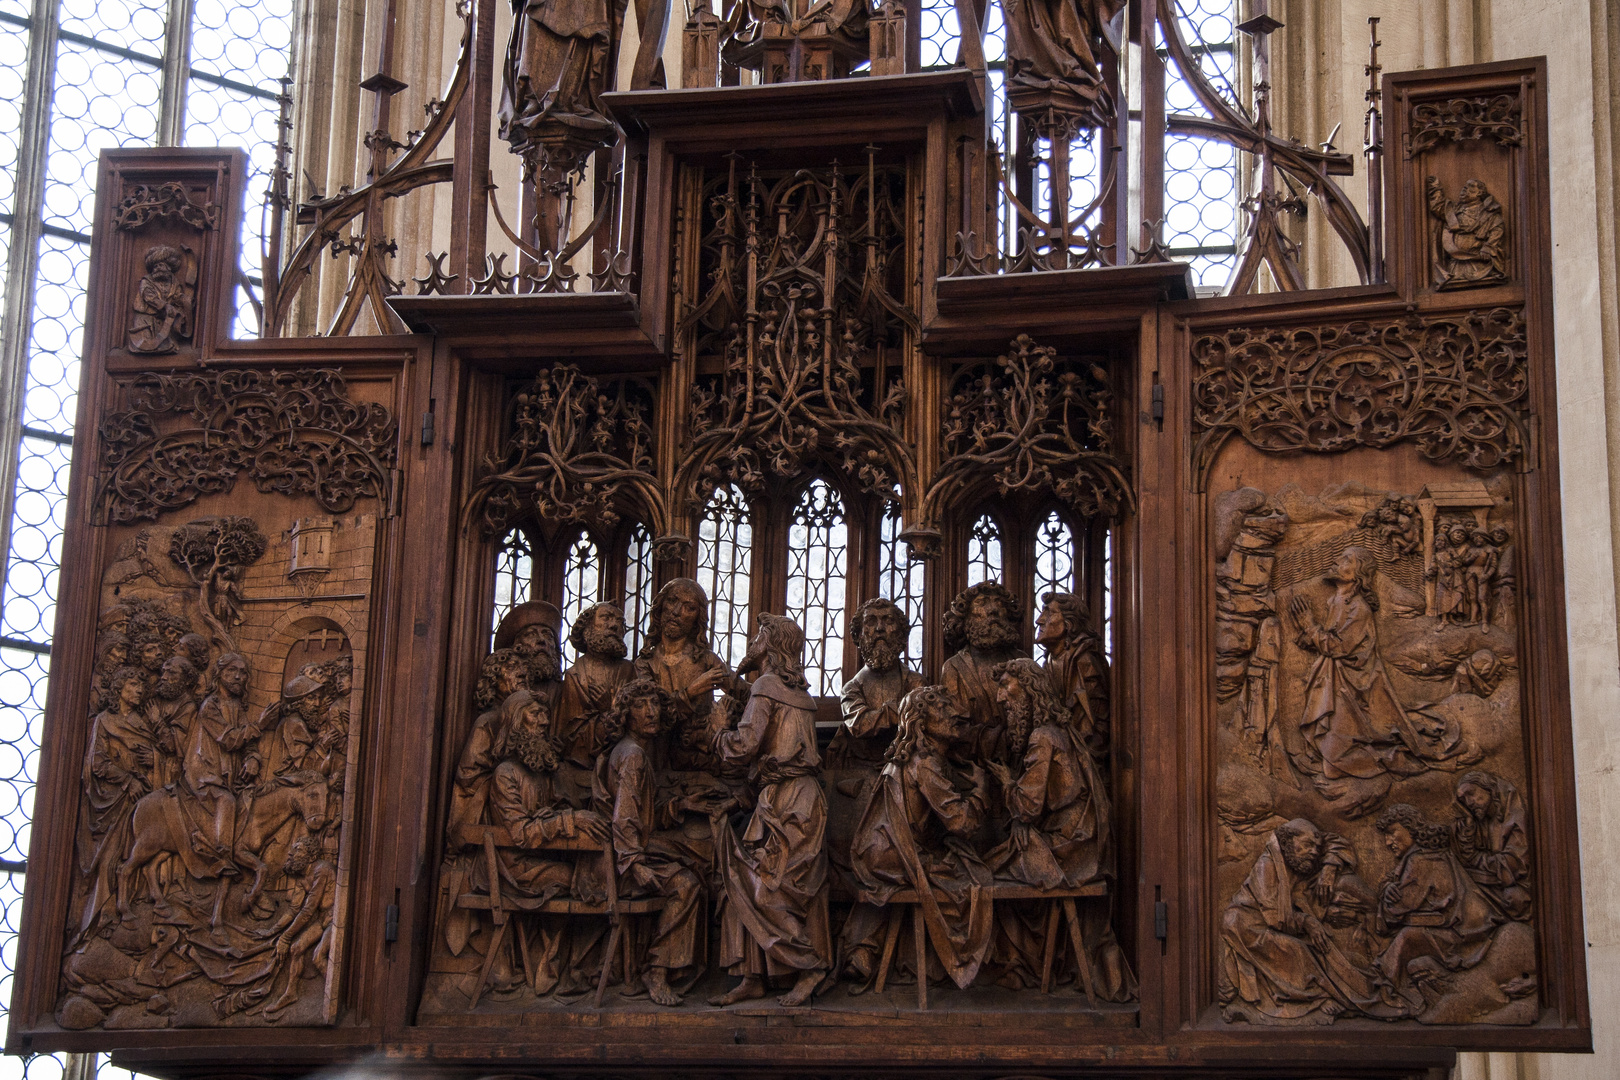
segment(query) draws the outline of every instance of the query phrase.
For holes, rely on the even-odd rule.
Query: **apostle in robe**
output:
[[[1355,892],[1345,887],[1357,868],[1353,849],[1340,835],[1323,833],[1309,820],[1295,819],[1275,828],[1246,879],[1226,908],[1221,924],[1222,954],[1216,989],[1225,1020],[1269,1024],[1325,1024],[1342,1015],[1360,1013],[1391,1020],[1406,1015],[1405,1008],[1392,1008],[1380,1000],[1375,978],[1352,960],[1335,941],[1326,922],[1340,895]]]
[[[1010,87],[1016,90],[1053,92],[1059,95],[1101,96],[1107,100],[1101,63],[1102,49],[1117,49],[1121,35],[1114,19],[1125,8],[1125,0],[1007,0],[1004,10],[1007,30]]]
[[[990,947],[993,906],[978,890],[993,883],[991,871],[970,844],[983,822],[988,806],[988,775],[977,764],[957,765],[948,758],[949,748],[963,737],[964,722],[944,687],[926,686],[909,691],[900,704],[900,721],[883,770],[856,828],[850,859],[861,902],[844,928],[852,969],[864,978],[872,975],[883,908],[900,889],[915,889],[932,947],[952,981],[962,989],[972,984]],[[924,958],[916,958],[919,978],[925,978]],[[860,940],[851,940],[857,928],[867,928]]]
[[[182,762],[181,784],[198,813],[198,832],[194,835],[213,850],[198,853],[217,857],[222,863],[221,872],[235,872],[229,865],[235,837],[238,793],[257,780],[263,762],[252,747],[262,733],[247,715],[246,694],[249,677],[248,661],[238,653],[225,653],[217,658],[212,669],[214,688],[200,706]]]
[[[667,739],[669,763],[675,769],[720,772],[722,766],[713,749],[710,722],[717,690],[746,692],[746,685],[733,676],[728,666],[708,645],[708,598],[700,585],[692,579],[678,578],[661,587],[650,610],[650,640],[635,660],[636,674],[654,679],[669,695],[673,721]]]
[[[503,704],[518,690],[524,688],[528,667],[526,660],[513,649],[497,649],[484,659],[474,691],[475,707],[480,710],[463,744],[452,789],[447,836],[451,851],[459,850],[468,843],[463,834],[464,827],[486,821],[488,787],[495,768],[506,755],[506,737],[513,713],[503,709]]]
[[[1306,747],[1294,757],[1296,766],[1312,777],[1319,792],[1349,817],[1367,814],[1387,793],[1397,777],[1417,775],[1432,768],[1455,768],[1478,760],[1479,754],[1455,726],[1406,712],[1387,673],[1379,651],[1375,616],[1379,603],[1375,586],[1377,563],[1371,551],[1355,546],[1346,548],[1325,580],[1333,589],[1323,618],[1318,619],[1305,596],[1296,594],[1288,604],[1299,647],[1317,656],[1307,676],[1304,713],[1299,724]]]
[[[504,65],[498,118],[500,136],[511,143],[515,152],[527,155],[546,143],[570,140],[584,149],[612,143],[617,130],[603,112],[600,95],[609,88],[612,21],[609,0],[513,0],[514,22]]]
[[[561,612],[553,605],[543,601],[531,601],[516,605],[502,620],[497,629],[493,643],[494,650],[511,648],[528,663],[527,688],[555,715],[562,689],[561,644]]]
[[[1446,826],[1428,824],[1414,806],[1394,803],[1381,813],[1374,826],[1398,862],[1380,890],[1378,911],[1379,929],[1393,938],[1378,959],[1386,1003],[1396,1007],[1406,1006],[1414,1013],[1425,1009],[1427,995],[1438,999],[1443,993],[1444,972],[1464,970],[1480,963],[1489,947],[1495,927],[1507,920],[1458,862],[1450,847],[1451,832]],[[1430,994],[1420,992],[1425,983]]]
[[[984,582],[967,588],[953,599],[943,619],[946,650],[952,653],[941,667],[941,682],[975,725],[969,735],[979,760],[1007,760],[1002,715],[997,703],[998,683],[994,671],[997,665],[1021,656],[1017,604],[1010,592],[998,582]]]
[[[850,632],[864,666],[843,686],[840,703],[843,721],[828,750],[828,766],[876,769],[884,763],[899,720],[899,704],[905,695],[922,684],[921,676],[902,662],[910,632],[910,622],[902,608],[886,598],[874,598],[863,603],[850,618]]]
[[[1433,272],[1437,288],[1473,287],[1508,281],[1506,230],[1501,203],[1478,179],[1470,179],[1463,184],[1455,201],[1448,200],[1438,178],[1431,176],[1426,181],[1426,205],[1437,226],[1433,259]]]
[[[584,610],[572,626],[569,639],[577,658],[564,675],[554,723],[554,733],[564,749],[560,768],[566,782],[588,797],[596,756],[604,750],[606,717],[613,707],[614,693],[635,676],[634,663],[626,659],[624,613],[615,605],[600,602]]]
[[[805,1005],[833,962],[828,913],[827,805],[820,783],[821,762],[815,735],[816,705],[804,675],[804,632],[788,618],[763,613],[742,669],[760,671],[738,724],[715,735],[714,748],[724,761],[745,767],[756,789],[754,810],[740,837],[726,824],[716,842],[721,876],[726,888],[721,935],[720,961],[742,980],[732,991],[710,1001],[721,1006],[764,996],[767,977],[796,975],[792,989],[778,1000],[785,1006]]]
[[[678,822],[683,812],[697,808],[685,803],[660,805],[654,776],[653,752],[665,720],[665,694],[654,681],[640,677],[619,687],[606,724],[623,732],[598,769],[597,802],[610,821],[616,869],[621,878],[620,895],[655,895],[665,898],[648,948],[646,986],[652,1001],[663,1006],[680,1005],[681,997],[670,983],[695,965],[699,935],[703,931],[703,889],[698,875],[683,865],[679,848],[659,834]]]
[[[1075,593],[1049,592],[1042,595],[1042,609],[1036,621],[1035,643],[1046,648],[1045,669],[1053,682],[1054,688],[1071,715],[1071,726],[1099,764],[1106,761],[1110,738],[1110,709],[1109,668],[1101,640],[1093,630],[1085,601]]]
[[[91,881],[72,948],[94,934],[104,922],[116,895],[118,870],[132,843],[131,821],[136,802],[151,789],[157,755],[152,730],[142,708],[146,694],[145,672],[131,665],[113,670],[106,683],[112,703],[94,718],[83,778],[85,807],[81,813],[77,843],[80,873]]]
[[[1509,919],[1528,920],[1532,905],[1527,814],[1523,799],[1510,781],[1485,771],[1466,772],[1457,783],[1455,799],[1465,813],[1453,826],[1457,854],[1468,873]]]
[[[197,670],[185,655],[175,655],[165,662],[153,691],[147,702],[147,718],[159,756],[154,776],[154,787],[169,787],[179,781],[181,768],[181,754],[190,737],[190,728],[196,717],[198,704],[193,692],[198,676]]]

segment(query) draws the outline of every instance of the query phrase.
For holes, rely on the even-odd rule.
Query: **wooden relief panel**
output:
[[[377,399],[387,384],[350,385],[333,369],[150,372],[115,384],[115,406],[101,424],[101,479],[94,512],[107,523],[74,863],[56,1022],[69,1030],[330,1024],[337,1015],[352,838],[379,521],[388,511],[396,430],[389,409]]]

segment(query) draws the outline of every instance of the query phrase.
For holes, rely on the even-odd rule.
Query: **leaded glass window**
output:
[[[1103,603],[1103,622],[1101,633],[1104,651],[1111,662],[1114,650],[1112,629],[1114,614],[1113,570],[1113,529],[1107,529],[1104,534],[1103,551],[1102,587]]]
[[[651,532],[642,524],[638,522],[632,529],[626,559],[624,606],[628,653],[632,657],[638,654],[648,632],[648,622],[653,596],[653,579],[654,569]]]
[[[709,596],[711,648],[733,668],[747,655],[753,531],[747,502],[739,488],[731,486],[717,489],[704,510],[699,528],[697,580]]]
[[[803,628],[807,638],[805,672],[811,695],[838,696],[842,687],[846,600],[847,538],[844,503],[836,490],[818,478],[803,491],[793,511],[788,534],[788,575],[785,613]]]
[[[1037,601],[1047,592],[1076,592],[1076,567],[1078,562],[1073,531],[1054,510],[1037,529],[1035,548],[1033,595]]]
[[[881,523],[881,566],[879,580],[879,595],[888,598],[905,611],[911,626],[906,655],[915,663],[921,661],[923,642],[923,607],[925,563],[912,559],[909,548],[900,536],[903,526],[898,504],[891,503],[885,510]]]
[[[496,561],[494,600],[490,632],[492,638],[502,619],[516,606],[530,599],[534,573],[533,552],[527,536],[521,529],[514,528],[503,537],[497,552]]]
[[[581,535],[570,546],[564,563],[561,610],[563,639],[562,654],[566,665],[577,659],[577,653],[569,638],[571,627],[585,609],[598,602],[600,592],[601,560],[597,545],[586,535]]]
[[[1196,285],[1209,291],[1223,286],[1236,265],[1238,238],[1241,224],[1237,150],[1226,141],[1169,133],[1165,140],[1164,240],[1172,258],[1190,262]],[[1174,0],[1180,30],[1206,78],[1234,104],[1240,104],[1235,87],[1236,33],[1235,0]],[[1205,115],[1174,62],[1167,61],[1165,79],[1167,111]]]
[[[968,586],[987,581],[1002,581],[1004,569],[1001,527],[987,513],[976,520],[969,534],[968,553]]]

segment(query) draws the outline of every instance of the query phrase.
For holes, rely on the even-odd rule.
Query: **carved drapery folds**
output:
[[[654,390],[645,380],[626,378],[603,384],[568,364],[543,370],[513,398],[510,430],[500,454],[489,458],[468,502],[466,520],[476,519],[487,535],[498,535],[526,514],[596,526],[611,526],[627,513],[659,528],[664,524],[664,507],[652,459]]]
[[[1020,334],[996,360],[964,366],[953,378],[945,404],[942,435],[944,458],[924,500],[924,518],[934,522],[946,510],[991,484],[1002,496],[1052,493],[1082,516],[1113,517],[1132,504],[1133,496],[1116,441],[1114,397],[1107,370],[1092,361],[1060,358],[1056,351]]]
[[[716,486],[734,483],[752,495],[776,480],[793,480],[817,461],[834,469],[858,489],[891,498],[916,475],[912,450],[902,431],[903,388],[898,378],[907,333],[918,324],[896,280],[905,247],[902,217],[903,174],[869,161],[865,171],[846,178],[837,167],[768,179],[755,172],[743,182],[734,163],[728,176],[711,185],[701,260],[709,290],[685,317],[698,353],[723,357],[722,373],[693,382],[686,444],[675,484],[682,496],[698,506]]]
[[[1430,320],[1411,316],[1389,323],[1355,322],[1340,325],[1283,329],[1237,328],[1197,338],[1193,343],[1195,464],[1201,478],[1228,437],[1236,435],[1264,451],[1334,452],[1357,446],[1386,447],[1412,440],[1431,461],[1455,461],[1476,469],[1523,463],[1529,444],[1527,345],[1523,312],[1501,308]]]
[[[1461,98],[1419,103],[1412,110],[1412,129],[1405,157],[1410,159],[1433,149],[1442,143],[1492,139],[1501,147],[1515,147],[1523,144],[1523,105],[1519,94],[1500,94],[1487,97]]]
[[[110,414],[101,426],[102,472],[96,504],[113,524],[155,519],[161,511],[183,508],[203,495],[229,491],[244,472],[261,491],[312,495],[325,510],[346,513],[361,496],[388,500],[397,426],[387,407],[349,398],[342,375],[332,369],[290,372],[237,370],[212,373],[145,374],[133,381],[130,410]],[[171,418],[184,416],[191,422],[171,425]]]

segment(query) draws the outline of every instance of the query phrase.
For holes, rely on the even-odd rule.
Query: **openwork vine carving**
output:
[[[173,181],[155,186],[137,185],[121,203],[116,213],[115,222],[118,229],[129,230],[140,228],[155,219],[174,218],[199,230],[211,230],[217,226],[219,209],[215,204],[205,199],[200,203],[192,201],[183,183]]]
[[[244,472],[262,492],[313,496],[328,512],[343,513],[362,497],[387,498],[395,455],[396,423],[386,406],[353,401],[338,370],[321,369],[297,372],[240,370],[211,373],[145,374],[134,380],[131,410],[109,415],[101,424],[102,472],[96,503],[114,524],[154,519],[162,512],[185,507],[203,495],[228,492]],[[169,417],[187,417],[191,423],[173,427],[160,421]]]
[[[568,364],[543,370],[513,398],[510,433],[499,455],[486,459],[485,475],[475,484],[464,519],[476,519],[488,535],[499,534],[528,513],[563,521],[605,526],[614,524],[628,511],[656,529],[664,524],[664,510],[651,452],[654,436],[651,420],[655,397],[653,388],[641,379],[621,379],[604,385]]]
[[[1117,452],[1113,395],[1106,370],[1092,361],[1060,359],[1054,349],[1036,344],[1028,335],[1018,335],[1006,353],[990,361],[965,366],[954,376],[946,402],[942,442],[945,456],[924,500],[924,520],[937,521],[945,507],[964,504],[978,486],[993,485],[1002,495],[1052,493],[1084,516],[1114,516],[1134,501],[1129,481]]]
[[[1522,104],[1519,94],[1503,94],[1490,97],[1464,98],[1418,103],[1412,110],[1412,128],[1406,154],[1409,159],[1425,152],[1446,141],[1457,142],[1490,138],[1503,147],[1519,146],[1523,143]]]
[[[1267,452],[1334,452],[1357,446],[1386,447],[1411,440],[1433,461],[1455,460],[1479,470],[1523,461],[1529,442],[1527,345],[1522,311],[1500,308],[1430,321],[1411,315],[1389,323],[1354,322],[1337,326],[1280,328],[1236,328],[1196,339],[1191,347],[1196,372],[1193,389],[1194,459],[1200,480],[1226,440],[1234,435]]]
[[[734,484],[754,495],[774,480],[793,480],[817,462],[831,467],[858,489],[891,498],[916,475],[911,448],[902,431],[903,388],[898,379],[905,330],[917,328],[916,316],[900,298],[904,292],[903,174],[869,159],[864,170],[846,178],[837,167],[765,179],[755,170],[744,181],[734,160],[727,176],[711,186],[703,249],[704,278],[711,287],[683,319],[697,353],[723,357],[723,373],[695,382],[689,404],[689,437],[675,483],[682,496],[699,505],[716,486]]]

